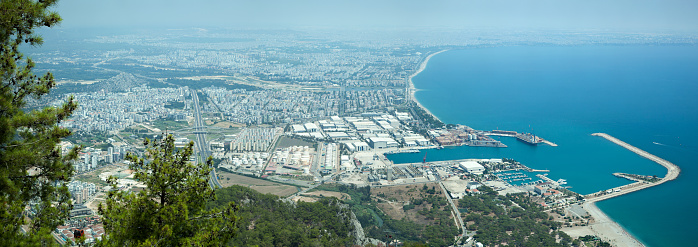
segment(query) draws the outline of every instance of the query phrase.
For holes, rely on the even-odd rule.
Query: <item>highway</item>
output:
[[[195,128],[194,132],[196,136],[195,149],[197,154],[196,157],[196,163],[205,163],[207,158],[210,156],[210,150],[208,150],[208,146],[205,137],[206,131],[204,127],[204,123],[201,117],[201,113],[200,109],[198,96],[197,91],[192,89],[191,91],[194,111]],[[209,181],[211,187],[215,189],[216,188],[220,188],[222,187],[218,180],[214,168],[210,173],[211,178]]]

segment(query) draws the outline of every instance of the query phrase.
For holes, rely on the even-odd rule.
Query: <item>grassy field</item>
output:
[[[255,190],[261,193],[267,193],[277,195],[283,197],[290,195],[297,192],[298,190],[295,186],[287,185],[266,180],[248,177],[227,172],[219,171],[216,172],[220,177],[219,181],[223,187],[228,187],[234,185],[239,185],[247,187]]]
[[[189,126],[188,122],[184,121],[180,121],[162,120],[158,120],[160,121],[156,121],[152,122],[152,126],[156,128],[163,130],[161,131],[170,130],[175,130],[183,128],[190,127]]]
[[[432,224],[434,221],[417,212],[423,209],[430,210],[433,206],[426,202],[422,203],[411,209],[406,210],[402,207],[406,204],[409,204],[411,200],[418,199],[423,199],[427,196],[437,196],[442,197],[444,196],[437,184],[433,183],[430,183],[426,186],[431,189],[434,186],[436,193],[432,195],[429,195],[423,192],[423,184],[400,186],[394,186],[372,189],[371,193],[373,197],[383,198],[376,206],[382,210],[386,214],[392,218],[398,220],[406,217],[408,220],[421,224]]]
[[[233,128],[237,128],[246,127],[244,126],[246,125],[233,122],[227,121],[220,121],[222,122],[218,122],[212,125],[215,127],[227,128],[231,127]]]
[[[123,169],[127,167],[123,165],[121,166],[107,165],[107,166],[79,175],[76,176],[72,179],[84,182],[88,182],[96,184],[98,186],[104,186],[109,185],[104,181],[99,179],[99,174],[103,173],[103,172],[121,169]]]

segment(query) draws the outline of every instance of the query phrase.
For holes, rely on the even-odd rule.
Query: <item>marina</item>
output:
[[[538,175],[523,169],[518,169],[520,170],[507,171],[495,173],[496,177],[513,186],[522,186],[539,184],[545,182],[542,180],[535,177]]]

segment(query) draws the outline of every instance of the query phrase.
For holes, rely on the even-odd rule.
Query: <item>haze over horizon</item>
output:
[[[630,0],[608,1],[595,0],[579,2],[545,0],[531,1],[496,0],[492,1],[457,1],[447,0],[430,2],[409,0],[368,1],[364,0],[339,2],[314,0],[288,1],[230,1],[216,0],[208,1],[154,0],[146,1],[124,0],[117,1],[111,0],[96,1],[92,0],[60,1],[56,10],[64,19],[60,27],[67,28],[99,27],[104,28],[175,28],[198,27],[265,28],[292,28],[375,29],[513,29],[521,30],[556,29],[584,30],[589,29],[648,32],[665,31],[698,32],[698,15],[693,14],[698,7],[698,1],[678,0],[657,1],[647,0]]]

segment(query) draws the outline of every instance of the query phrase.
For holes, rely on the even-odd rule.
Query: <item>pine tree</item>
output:
[[[137,193],[118,190],[117,178],[111,177],[108,182],[115,188],[108,195],[105,205],[100,204],[99,211],[102,216],[107,236],[99,245],[106,246],[200,246],[223,245],[235,235],[237,218],[235,214],[237,208],[232,202],[222,209],[206,210],[206,203],[215,200],[215,194],[209,183],[212,161],[210,156],[205,164],[200,163],[196,164],[189,160],[193,152],[193,142],[180,149],[175,149],[173,135],[167,135],[165,139],[153,141],[146,139],[143,144],[147,147],[143,159],[131,153],[126,157],[132,163],[128,166],[134,171],[134,178],[144,184],[147,188]]]
[[[0,245],[46,245],[54,243],[49,233],[68,216],[71,206],[70,195],[65,184],[71,179],[73,172],[71,161],[77,158],[78,147],[74,148],[67,154],[63,154],[58,146],[59,141],[72,133],[68,130],[57,125],[70,116],[77,106],[71,95],[62,106],[28,111],[26,107],[28,98],[39,99],[48,93],[56,84],[52,74],[48,73],[38,77],[31,72],[35,65],[31,58],[26,58],[19,50],[22,44],[37,46],[43,43],[42,38],[34,32],[37,28],[54,26],[61,21],[60,15],[48,9],[56,5],[56,0],[1,0],[0,5],[0,173]]]

